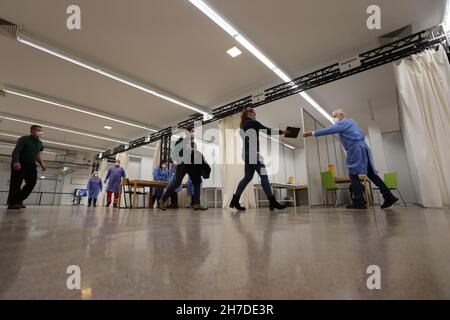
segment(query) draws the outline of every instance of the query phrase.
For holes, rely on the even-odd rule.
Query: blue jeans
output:
[[[240,197],[243,192],[248,184],[252,181],[255,171],[260,175],[262,187],[268,198],[273,196],[264,162],[258,161],[257,164],[253,164],[245,163],[245,176],[240,182],[236,191],[236,196]]]

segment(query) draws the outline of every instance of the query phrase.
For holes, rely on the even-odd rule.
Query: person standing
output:
[[[166,200],[173,194],[175,190],[181,186],[184,177],[187,173],[191,179],[194,186],[194,210],[207,210],[207,208],[200,206],[200,187],[203,167],[206,165],[202,154],[196,150],[194,139],[195,129],[192,125],[186,128],[186,138],[181,138],[175,143],[172,160],[176,166],[176,173],[174,181],[168,187],[160,202],[160,210],[166,210]]]
[[[113,207],[117,209],[120,195],[121,180],[126,177],[125,171],[120,165],[120,160],[117,159],[115,162],[115,165],[108,170],[104,183],[108,183],[106,191],[107,191],[107,200],[106,207],[109,207],[111,203],[112,194],[114,194],[114,200]]]
[[[392,193],[383,181],[377,174],[373,162],[370,149],[366,143],[365,138],[363,133],[354,120],[347,119],[343,110],[340,109],[333,112],[334,124],[327,128],[319,129],[313,132],[309,131],[304,133],[304,137],[317,137],[336,134],[339,134],[340,140],[347,154],[346,164],[348,169],[351,181],[351,187],[354,193],[353,203],[346,208],[351,209],[366,209],[362,186],[360,182],[359,175],[366,175],[380,190],[384,198],[384,202],[381,208],[386,209],[394,204],[399,200]]]
[[[43,172],[47,169],[41,157],[41,153],[44,149],[43,144],[40,139],[42,135],[43,131],[42,127],[38,125],[33,125],[30,129],[30,135],[19,138],[13,151],[12,156],[10,186],[8,198],[8,209],[18,209],[25,208],[22,201],[26,200],[31,193],[35,186],[37,181],[37,167],[36,162],[40,165]],[[21,188],[23,181],[25,181],[25,185]]]
[[[156,167],[153,171],[153,179],[156,181],[162,181],[166,182],[168,181],[168,177],[169,171],[167,168],[167,161],[165,160],[161,160],[159,166]],[[156,200],[159,202],[164,193],[164,188],[160,187],[154,187],[153,190],[152,208]]]
[[[286,206],[277,202],[271,188],[266,168],[261,155],[260,155],[259,132],[264,130],[266,134],[270,135],[277,134],[284,135],[288,133],[286,130],[277,130],[266,127],[256,120],[256,112],[251,108],[247,108],[241,113],[240,133],[244,143],[243,157],[245,164],[245,175],[240,182],[234,195],[230,203],[230,208],[234,208],[240,211],[244,211],[247,209],[241,206],[239,202],[241,196],[247,186],[253,178],[255,171],[260,175],[262,187],[269,201],[271,212],[275,209],[282,210],[286,208]]]
[[[98,195],[101,191],[103,187],[102,182],[98,175],[98,171],[95,171],[92,175],[92,176],[88,181],[87,185],[88,193],[88,207],[90,207],[92,203],[95,208],[97,205],[97,201]]]

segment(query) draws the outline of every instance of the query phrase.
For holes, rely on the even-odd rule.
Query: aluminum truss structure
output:
[[[378,67],[440,45],[445,47],[450,58],[449,46],[450,42],[449,36],[445,31],[442,24],[425,30],[391,43],[363,53],[358,56],[358,66],[345,69],[344,71],[339,63],[334,64],[297,78],[289,82],[265,90],[263,94],[259,95],[263,99],[256,99],[252,96],[248,96],[213,110],[209,117],[205,117],[200,114],[195,115],[188,119],[178,123],[177,128],[185,128],[191,125],[197,126],[217,121],[240,112],[247,107],[255,108],[268,103],[329,83]],[[126,151],[161,140],[161,159],[168,159],[170,152],[170,140],[172,133],[176,128],[168,127],[145,137],[132,141],[126,145],[121,145],[98,155],[98,159],[106,158],[110,158],[116,154]]]

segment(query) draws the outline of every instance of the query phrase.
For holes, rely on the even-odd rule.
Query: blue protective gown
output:
[[[102,189],[103,186],[102,183],[101,179],[97,177],[92,177],[88,180],[87,187],[88,193],[88,197],[93,199],[97,199],[98,195]]]
[[[194,196],[194,186],[190,177],[189,176],[187,183],[187,196],[191,197]],[[202,187],[202,182],[200,186],[200,192]],[[203,182],[203,180],[201,177],[201,181]]]
[[[314,136],[318,137],[328,135],[339,134],[340,140],[347,154],[346,164],[350,173],[357,175],[363,175],[367,174],[367,165],[369,160],[375,173],[376,172],[370,150],[365,141],[364,135],[361,129],[357,125],[355,121],[350,119],[344,119],[332,125],[332,126],[314,131]]]
[[[120,187],[121,179],[125,177],[125,170],[121,167],[112,166],[108,171],[105,180],[108,180],[107,191],[110,192],[120,192]]]
[[[164,168],[164,169],[159,166],[157,166],[153,171],[153,179],[156,181],[168,181],[168,176],[169,170],[166,168]],[[163,196],[164,192],[164,188],[156,187],[154,188],[153,189],[153,196],[159,198]]]

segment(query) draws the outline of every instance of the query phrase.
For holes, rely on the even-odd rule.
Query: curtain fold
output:
[[[106,158],[105,158],[101,160],[99,168],[99,176],[103,183],[104,180],[106,176],[108,168],[108,162]],[[104,183],[101,194],[99,193],[97,202],[98,204],[98,206],[103,206],[103,202],[104,196],[106,192],[106,186]]]
[[[223,208],[227,208],[240,181],[244,176],[244,163],[242,159],[242,151],[243,145],[239,134],[240,126],[240,114],[220,120],[219,124],[220,136],[220,148],[222,164],[222,188]],[[246,207],[255,209],[256,205],[253,182],[249,183],[241,197],[241,203]]]
[[[435,207],[440,208],[450,205],[450,97],[450,65],[444,49],[441,45],[437,51],[432,49],[402,60],[398,63],[394,63],[394,69],[399,98],[401,121],[402,129],[411,169],[420,204],[426,207]]]

